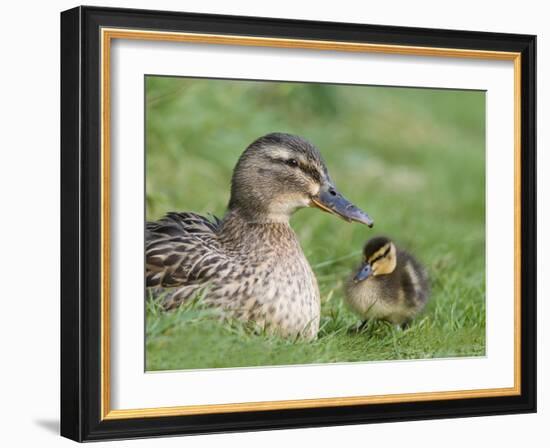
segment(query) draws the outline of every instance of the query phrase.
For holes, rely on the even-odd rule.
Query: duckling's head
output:
[[[250,222],[286,222],[297,209],[314,206],[339,216],[348,221],[357,221],[372,226],[373,222],[369,216],[343,197],[336,189],[330,177],[326,166],[317,148],[299,136],[282,133],[271,133],[256,140],[246,149],[239,159],[233,173],[229,209],[237,211]]]
[[[354,282],[361,282],[372,276],[377,276],[391,274],[395,270],[397,263],[397,251],[395,245],[389,238],[382,236],[372,238],[368,241],[363,250],[363,262],[354,278]]]

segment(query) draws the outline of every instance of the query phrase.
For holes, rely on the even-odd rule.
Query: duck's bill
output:
[[[353,280],[357,283],[366,280],[372,273],[372,268],[370,264],[368,263],[364,263],[361,267],[361,268],[355,276]]]
[[[372,228],[374,223],[367,213],[366,213],[342,196],[333,186],[330,185],[326,187],[322,187],[318,195],[311,198],[311,205],[315,206],[325,211],[336,215],[350,222],[354,221],[365,224]]]

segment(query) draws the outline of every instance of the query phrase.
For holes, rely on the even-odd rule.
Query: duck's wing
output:
[[[208,218],[195,213],[185,212],[181,213],[169,213],[159,221],[146,223],[146,246],[145,250],[146,272],[146,287],[158,287],[171,288],[189,285],[199,285],[206,282],[218,265],[224,262],[225,258],[217,235],[220,225],[220,221],[217,217]]]

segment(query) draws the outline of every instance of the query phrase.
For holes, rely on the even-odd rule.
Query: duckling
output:
[[[163,293],[165,309],[173,309],[198,292],[203,290],[203,303],[220,310],[222,315],[253,322],[268,331],[287,337],[302,337],[310,340],[315,338],[319,329],[320,299],[316,278],[289,223],[290,216],[299,209],[306,207],[316,207],[350,221],[355,221],[372,227],[373,221],[369,216],[346,199],[336,189],[317,147],[300,137],[282,133],[272,133],[259,138],[247,147],[237,162],[232,176],[230,198],[224,218],[209,218],[192,212],[170,213],[158,221],[146,224],[146,286],[156,294]]]
[[[411,254],[397,247],[388,237],[378,236],[369,240],[363,249],[363,261],[348,281],[346,285],[345,300],[354,312],[366,321],[370,319],[379,319],[388,321],[402,328],[406,328],[410,322],[424,307],[429,297],[429,285],[426,270]]]

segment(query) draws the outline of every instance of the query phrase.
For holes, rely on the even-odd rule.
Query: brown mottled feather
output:
[[[220,220],[213,216],[212,221],[205,217],[191,212],[183,213],[169,213],[162,220],[147,223],[146,232],[146,287],[174,287],[207,281],[208,275],[212,270],[207,268],[223,259],[225,255],[221,247],[216,233],[219,229]]]
[[[248,223],[235,212],[229,212],[223,221],[211,220],[193,213],[171,213],[158,222],[147,224],[146,263],[147,286],[154,288],[155,295],[164,295],[164,308],[173,309],[201,290],[205,290],[204,303],[222,309],[226,315],[243,320],[251,320],[260,326],[285,336],[300,335],[313,339],[318,331],[320,311],[319,293],[316,280],[293,231],[288,223]]]

